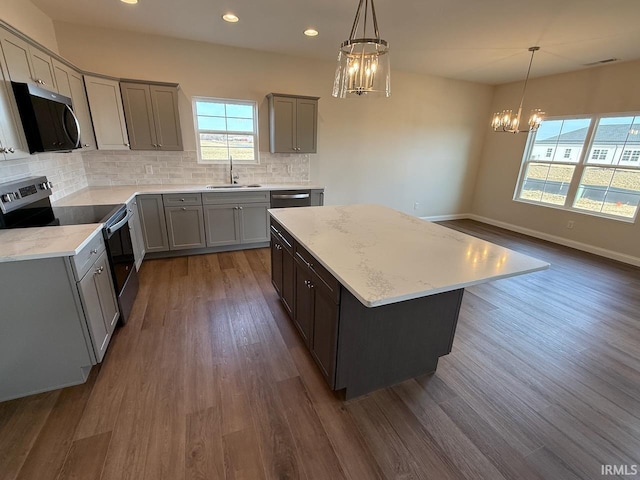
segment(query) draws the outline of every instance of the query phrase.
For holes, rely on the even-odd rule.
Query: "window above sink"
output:
[[[257,116],[257,102],[246,100],[238,100],[203,97],[193,97],[192,102],[196,135],[198,163],[229,163],[232,159],[235,164],[259,164]]]

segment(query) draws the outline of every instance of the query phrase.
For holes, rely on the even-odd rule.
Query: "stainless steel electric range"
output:
[[[125,204],[54,207],[50,202],[53,185],[43,176],[24,179],[17,181],[0,184],[0,229],[101,223],[105,225],[102,230],[108,252],[109,262],[120,309],[120,317],[123,323],[128,319],[138,290],[138,280],[128,222],[130,215]]]

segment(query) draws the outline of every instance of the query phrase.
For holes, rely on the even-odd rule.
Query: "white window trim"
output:
[[[589,166],[616,168],[627,170],[640,170],[640,166],[612,165],[587,163],[589,153],[592,149],[596,128],[600,119],[605,118],[623,116],[640,116],[640,112],[618,112],[604,114],[545,117],[545,120],[560,120],[587,119],[591,120],[583,148],[577,162],[539,160],[532,160],[528,158],[535,142],[536,132],[530,132],[527,138],[513,200],[517,202],[547,208],[551,208],[589,216],[593,216],[628,223],[635,223],[640,211],[640,204],[636,209],[634,217],[625,217],[577,208],[573,206],[577,191],[583,177],[585,168]],[[525,179],[528,163],[546,163],[552,165],[570,165],[576,167],[570,183],[564,205],[560,205],[519,198],[520,193]]]
[[[253,122],[254,133],[252,134],[255,138],[254,145],[255,160],[249,160],[233,159],[233,163],[239,165],[260,165],[258,119],[258,102],[253,100],[239,99],[235,99],[216,97],[194,96],[192,99],[192,112],[196,141],[197,164],[220,165],[228,165],[230,160],[204,160],[201,158],[200,137],[199,133],[223,133],[233,135],[250,135],[246,132],[241,132],[227,131],[223,132],[219,131],[199,130],[198,125],[196,102],[201,101],[205,102],[208,101],[224,103],[242,104],[252,106],[254,111]]]

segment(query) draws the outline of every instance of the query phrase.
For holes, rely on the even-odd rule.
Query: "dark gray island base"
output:
[[[335,389],[345,389],[345,400],[425,374],[435,372],[440,357],[451,352],[457,322],[464,289],[447,292],[383,306],[367,308],[346,289],[342,288],[338,334],[337,363]]]
[[[448,354],[451,350],[464,288],[376,307],[366,307],[347,289],[343,286],[300,244],[275,220],[271,218],[271,245],[272,281],[282,300],[285,308],[332,390],[344,390],[344,399],[350,399],[436,370],[439,357]]]
[[[548,263],[482,240],[380,205],[348,205],[298,208],[270,209],[272,280],[286,309],[330,387],[344,392],[345,399],[350,399],[436,370],[439,358],[451,352],[461,303],[465,288],[476,284],[547,269]]]

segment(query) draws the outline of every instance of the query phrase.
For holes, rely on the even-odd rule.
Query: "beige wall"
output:
[[[268,135],[266,94],[272,92],[321,96],[319,110],[318,154],[311,156],[311,181],[327,186],[327,204],[377,202],[422,216],[461,213],[469,210],[484,129],[492,93],[492,87],[429,76],[392,72],[393,96],[389,99],[336,100],[330,96],[335,65],[329,62],[107,29],[92,28],[56,22],[55,27],[61,54],[82,68],[115,76],[177,82],[181,87],[180,110],[186,151],[195,148],[195,143],[190,100],[191,96],[211,96],[256,100],[260,104],[260,151],[268,151]],[[421,203],[414,211],[414,202]]]
[[[473,203],[473,210],[475,214],[558,237],[635,257],[640,259],[640,223],[633,224],[572,212],[520,203],[512,200],[527,136],[523,134],[514,135],[490,132],[488,117],[485,126],[486,135]],[[640,90],[637,83],[640,78],[640,61],[634,61],[535,79],[529,82],[525,108],[527,112],[534,106],[544,109],[549,116],[640,111]],[[494,95],[492,111],[498,111],[508,107],[516,108],[522,86],[518,82],[497,87]],[[576,222],[573,230],[566,228],[568,220]]]
[[[56,53],[59,51],[52,20],[29,0],[2,0],[0,8],[0,19],[4,21],[10,25]]]

